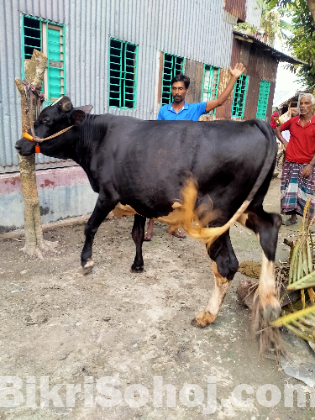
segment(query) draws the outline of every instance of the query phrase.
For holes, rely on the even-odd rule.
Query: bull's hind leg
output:
[[[263,313],[263,317],[266,321],[271,322],[279,317],[281,310],[280,304],[277,298],[276,293],[274,266],[277,242],[279,229],[281,225],[281,217],[277,214],[265,212],[262,207],[257,208],[259,209],[249,210],[247,214],[242,215],[238,221],[248,228],[254,231],[260,242],[263,252],[261,273],[259,283],[259,295],[261,307]]]
[[[215,278],[213,291],[208,303],[206,309],[197,314],[195,319],[191,322],[193,326],[203,327],[214,322],[218,314],[223,301],[226,294],[231,285],[231,282],[238,268],[238,262],[231,244],[229,235],[229,231],[227,231],[213,243],[208,253],[212,261],[212,266]]]
[[[142,253],[142,246],[144,238],[144,234],[145,224],[146,218],[137,214],[134,217],[134,223],[132,231],[132,237],[136,246],[136,254],[133,265],[131,267],[131,272],[138,273],[140,273],[144,271],[144,265]]]
[[[81,255],[81,266],[85,269],[86,273],[91,270],[94,264],[92,257],[92,248],[95,235],[99,227],[106,217],[111,210],[115,207],[118,202],[118,200],[109,199],[100,194],[99,196],[93,212],[87,223],[85,227],[85,237],[86,237],[83,249]]]

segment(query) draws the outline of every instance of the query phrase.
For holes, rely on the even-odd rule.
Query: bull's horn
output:
[[[62,111],[65,111],[66,112],[71,110],[72,108],[72,104],[70,100],[66,101],[65,101],[61,103],[61,107]]]
[[[69,102],[64,102],[62,105],[62,110],[65,111],[70,111],[71,107],[72,109],[72,105],[71,101],[67,101]]]
[[[66,112],[70,111],[73,107],[70,98],[66,96],[60,98],[52,105],[56,104],[61,111]]]

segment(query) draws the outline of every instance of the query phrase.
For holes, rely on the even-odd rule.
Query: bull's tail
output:
[[[198,214],[201,211],[195,210],[195,205],[197,198],[197,189],[193,180],[188,180],[185,187],[182,192],[184,205],[181,210],[182,218],[181,223],[189,235],[197,239],[203,240],[207,246],[209,248],[213,242],[233,225],[246,210],[257,192],[265,180],[275,162],[276,152],[277,152],[272,129],[264,122],[255,119],[255,123],[265,136],[267,140],[267,150],[266,157],[260,172],[251,191],[246,199],[229,221],[221,227],[216,227],[204,228],[205,221],[199,219]],[[213,212],[210,220],[215,218],[215,214]]]

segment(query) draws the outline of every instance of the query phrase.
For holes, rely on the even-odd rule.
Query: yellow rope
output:
[[[34,136],[34,141],[39,143],[43,143],[42,142],[56,137],[64,133],[73,127],[74,126],[69,126],[71,127],[68,127],[62,130],[57,133],[46,138],[40,138],[36,136]]]

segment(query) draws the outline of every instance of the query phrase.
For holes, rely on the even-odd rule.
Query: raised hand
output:
[[[244,73],[246,69],[244,65],[241,63],[237,63],[233,70],[230,66],[230,73],[232,77],[238,78]]]

